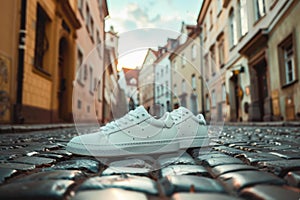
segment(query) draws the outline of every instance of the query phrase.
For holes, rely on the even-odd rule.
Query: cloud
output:
[[[111,18],[106,22],[109,28],[112,24],[118,32],[123,32],[133,30],[139,28],[159,28],[163,27],[169,29],[171,29],[178,24],[181,24],[180,18],[179,14],[178,16],[172,16],[162,17],[160,13],[154,13],[154,16],[150,16],[149,8],[148,7],[144,7],[142,8],[140,4],[134,3],[129,3],[120,11],[114,13],[110,13]]]

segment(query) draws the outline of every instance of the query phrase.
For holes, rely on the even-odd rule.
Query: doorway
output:
[[[67,62],[66,56],[68,47],[67,42],[68,41],[64,38],[61,38],[59,44],[59,51],[58,70],[58,82],[59,80],[58,87],[58,115],[60,120],[68,120],[66,119],[67,113],[67,104],[66,106],[67,99],[66,90],[67,92],[66,73],[66,66],[67,68],[66,60]]]
[[[238,81],[238,75],[235,75],[234,73],[230,79],[230,94],[233,94],[231,95],[230,96],[230,120],[234,122],[238,121],[240,116],[239,117],[240,101],[239,91],[240,89]]]
[[[253,67],[256,73],[257,93],[255,96],[257,97],[256,101],[257,101],[260,113],[259,118],[260,121],[263,121],[263,117],[266,115],[264,107],[266,99],[268,96],[268,86],[267,81],[266,66],[266,62],[264,58],[262,61],[255,65]]]

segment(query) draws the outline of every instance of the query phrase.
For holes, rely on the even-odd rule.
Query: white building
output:
[[[158,116],[161,116],[164,112],[173,110],[172,109],[172,97],[171,82],[171,78],[172,72],[169,58],[170,52],[177,47],[178,43],[178,41],[174,39],[169,38],[166,45],[163,47],[159,47],[158,51],[159,51],[157,60],[155,62],[155,73],[154,77],[155,83],[155,99],[154,97],[155,104],[155,108]]]

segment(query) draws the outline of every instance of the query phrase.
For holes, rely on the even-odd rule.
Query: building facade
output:
[[[136,69],[128,68],[123,67],[122,70],[124,72],[120,73],[122,74],[122,78],[125,79],[126,82],[126,86],[124,90],[126,95],[128,107],[128,110],[132,110],[136,108],[139,104],[139,92],[138,79],[140,70],[137,67]],[[119,80],[119,82],[123,82],[124,84],[124,80]],[[122,88],[124,88],[123,85]]]
[[[107,122],[119,117],[123,115],[125,113],[121,113],[119,112],[123,109],[120,110],[121,103],[118,98],[120,90],[118,83],[118,74],[117,70],[118,60],[118,38],[119,38],[117,34],[111,26],[110,30],[105,33],[105,66],[103,76],[104,87],[103,100],[103,122]]]
[[[149,113],[150,111],[152,115],[153,113],[154,109],[154,84],[155,86],[154,77],[154,62],[157,58],[158,52],[150,48],[149,48],[146,55],[139,74],[139,88],[140,104],[144,106]]]
[[[285,1],[286,4],[278,5],[281,9],[276,16],[275,20],[270,25],[268,31],[268,49],[266,53],[268,60],[268,66],[270,66],[270,92],[272,108],[272,116],[274,120],[300,120],[300,103],[298,100],[300,97],[300,85],[299,81],[300,75],[300,65],[299,61],[300,55],[300,24],[298,17],[300,10],[300,1]],[[270,4],[270,9],[276,9],[277,6],[274,1],[274,4]],[[280,4],[283,2],[276,2]]]
[[[173,97],[172,101],[173,107],[183,106],[189,109],[196,115],[203,112],[202,105],[202,89],[201,80],[202,76],[200,66],[200,39],[199,35],[200,31],[199,27],[188,25],[184,25],[183,28],[185,31],[182,30],[182,34],[179,36],[178,40],[183,37],[187,39],[180,45],[175,49],[169,57],[171,63],[172,69],[172,85]]]
[[[1,2],[1,26],[9,28],[9,31],[2,31],[1,34],[1,53],[1,70],[7,71],[4,80],[3,91],[4,101],[8,102],[1,113],[4,113],[1,122],[6,123],[48,123],[64,121],[72,121],[72,96],[73,82],[75,75],[76,45],[76,31],[81,25],[76,16],[77,5],[76,1],[70,1],[66,0],[60,1],[50,1],[34,0],[30,1],[22,0],[15,1]],[[9,91],[9,95],[4,93]]]
[[[103,87],[104,83],[102,79],[104,71],[105,44],[105,40],[104,25],[105,27],[104,19],[108,14],[107,4],[105,0],[100,1],[96,0],[86,1],[88,0],[79,0],[77,7],[78,9],[77,16],[82,26],[77,32],[78,37],[77,42],[77,49],[76,53],[77,57],[77,70],[73,96],[73,113],[76,122],[102,122],[103,116]]]
[[[169,58],[170,54],[176,47],[178,43],[178,41],[177,40],[168,38],[167,43],[165,46],[161,47],[158,48],[158,54],[157,58],[154,63],[155,69],[154,79],[155,91],[154,100],[155,104],[154,109],[157,116],[162,116],[164,112],[171,111],[172,109],[172,94],[171,81],[172,73],[171,66]]]
[[[282,89],[275,80],[287,80],[272,74],[278,72],[278,64],[280,60],[277,57],[278,52],[273,38],[280,39],[277,37],[272,37],[273,30],[276,30],[274,22],[284,20],[289,15],[285,10],[290,8],[291,4],[297,4],[293,1],[255,0],[254,1],[238,0],[220,0],[216,1],[204,1],[198,17],[198,24],[202,27],[201,38],[201,44],[204,50],[203,56],[205,76],[208,88],[205,96],[206,112],[209,117],[214,116],[216,120],[237,121],[257,121],[290,120],[295,119],[297,107],[293,100],[297,94],[298,89],[297,84],[292,84],[289,95],[285,92],[290,89]],[[293,67],[290,67],[291,78],[292,82],[296,82],[296,55],[291,62]],[[290,28],[298,25],[287,20],[286,21]],[[294,117],[287,117],[286,109],[291,111],[290,115]],[[281,101],[278,94],[284,94]],[[274,48],[270,48],[269,44],[272,44]],[[272,69],[277,66],[277,71]],[[296,52],[296,47],[292,52]],[[290,103],[286,107],[286,102]]]

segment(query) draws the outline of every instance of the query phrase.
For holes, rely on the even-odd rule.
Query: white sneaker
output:
[[[172,111],[170,114],[172,118],[175,122],[178,132],[176,138],[176,142],[177,140],[180,145],[180,149],[184,149],[196,147],[201,147],[206,140],[208,139],[208,134],[207,136],[208,131],[207,129],[206,122],[202,114],[198,114],[196,117],[191,111],[183,107],[179,107],[178,109]]]
[[[67,145],[67,150],[75,154],[95,156],[105,157],[142,154],[152,154],[177,151],[180,147],[179,141],[175,140],[177,132],[177,128],[173,119],[170,113],[166,113],[164,119],[155,119],[145,110],[143,106],[139,106],[136,110],[131,111],[123,117],[106,125],[106,126],[100,128],[100,132],[82,135],[74,137]]]

